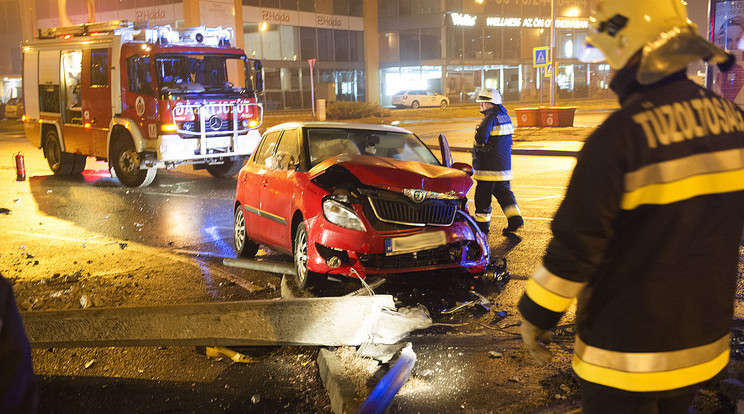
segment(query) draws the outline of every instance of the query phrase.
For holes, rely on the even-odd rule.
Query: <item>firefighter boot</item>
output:
[[[502,234],[513,233],[515,232],[524,225],[524,221],[522,217],[520,216],[513,216],[508,218],[508,226],[502,230]]]
[[[512,205],[506,206],[503,210],[507,218],[508,222],[508,226],[503,229],[502,233],[505,234],[509,233],[513,233],[523,226],[524,222],[517,204]]]

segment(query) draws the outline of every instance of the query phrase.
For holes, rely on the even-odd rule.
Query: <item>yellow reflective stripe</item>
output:
[[[527,283],[525,288],[525,292],[531,300],[540,306],[554,312],[561,313],[565,312],[573,302],[573,297],[564,297],[554,293],[542,287],[532,278],[530,278]]]
[[[532,279],[542,287],[560,296],[572,298],[577,296],[581,290],[585,287],[587,283],[574,282],[555,275],[550,272],[541,264],[536,270],[532,276]]]
[[[744,190],[744,169],[739,170],[694,176],[674,182],[648,185],[624,194],[621,201],[621,208],[625,210],[631,210],[645,204],[653,204],[657,205],[668,204],[692,198],[698,196],[724,193]]]
[[[714,359],[729,348],[730,335],[726,334],[718,340],[701,346],[673,351],[659,352],[621,352],[602,349],[585,344],[578,336],[576,339],[574,352],[579,356],[581,360],[589,364],[626,372],[657,372],[674,370],[702,364]]]
[[[710,379],[727,366],[729,362],[729,352],[728,348],[713,360],[697,365],[673,370],[657,372],[627,372],[593,365],[581,360],[578,355],[574,353],[572,364],[574,370],[579,377],[587,381],[632,392],[646,392],[670,390],[695,384]]]
[[[508,181],[512,179],[512,171],[510,170],[497,171],[479,170],[474,170],[472,178],[476,180],[485,181]]]
[[[491,214],[490,213],[486,214],[482,213],[478,213],[476,212],[474,217],[476,221],[481,222],[489,222],[491,218]]]
[[[698,154],[687,157],[649,165],[625,175],[625,192],[631,192],[647,185],[673,182],[696,175],[738,170],[744,168],[744,149],[733,149],[710,153]]]
[[[510,205],[505,207],[504,206],[503,211],[504,213],[507,218],[513,217],[521,215],[521,211],[517,205]]]

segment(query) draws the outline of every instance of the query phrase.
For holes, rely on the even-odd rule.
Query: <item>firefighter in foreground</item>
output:
[[[490,197],[495,196],[508,221],[508,226],[502,230],[504,234],[514,232],[523,226],[524,222],[514,195],[510,188],[510,181],[512,177],[511,164],[512,136],[514,129],[510,118],[503,104],[501,94],[494,88],[483,88],[478,93],[476,100],[480,106],[480,112],[484,114],[484,118],[476,128],[472,158],[474,170],[473,178],[477,181],[474,198],[475,208],[475,219],[480,229],[485,233],[489,234],[492,207]]]
[[[563,202],[552,221],[553,236],[542,262],[527,284],[518,307],[524,319],[520,330],[527,349],[538,362],[549,362],[549,332],[577,297],[575,346],[572,367],[582,381],[583,413],[687,412],[698,384],[716,378],[729,363],[729,342],[744,217],[744,115],[734,104],[686,79],[686,65],[701,58],[725,68],[731,63],[730,55],[698,36],[681,0],[605,0],[598,3],[589,21],[594,31],[586,42],[601,52],[615,72],[610,85],[622,105],[586,141],[579,156]]]

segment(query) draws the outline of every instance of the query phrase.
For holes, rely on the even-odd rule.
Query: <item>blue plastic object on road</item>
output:
[[[410,376],[412,370],[416,360],[416,355],[409,343],[401,352],[397,360],[388,372],[378,383],[358,410],[358,414],[380,414],[384,413],[393,398]]]

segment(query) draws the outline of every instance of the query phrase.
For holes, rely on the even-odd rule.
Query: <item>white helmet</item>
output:
[[[501,105],[503,101],[501,95],[497,89],[493,88],[481,88],[476,97],[476,102],[487,102],[491,103],[495,105]]]
[[[638,51],[643,50],[637,81],[644,84],[650,84],[673,73],[683,70],[691,63],[702,58],[713,63],[725,63],[731,58],[721,49],[697,35],[697,28],[688,18],[685,0],[600,0],[590,17],[589,24],[595,31],[586,38],[587,44],[600,50],[613,69],[622,69]],[[583,61],[592,61],[584,57]]]

